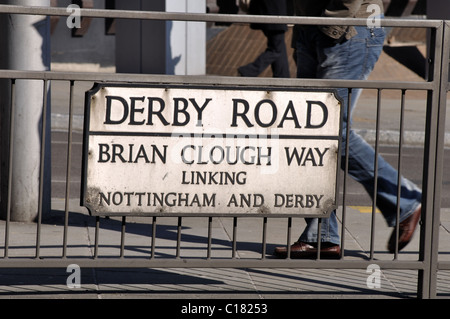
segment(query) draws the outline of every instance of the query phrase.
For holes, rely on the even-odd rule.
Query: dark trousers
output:
[[[265,51],[259,55],[257,59],[253,62],[239,68],[238,70],[241,76],[256,77],[260,74],[270,65],[273,73],[273,77],[283,77],[288,78],[290,77],[289,66],[285,42],[285,31],[280,31],[262,30],[267,39],[267,47]]]

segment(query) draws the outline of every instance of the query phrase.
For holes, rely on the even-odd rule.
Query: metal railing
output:
[[[68,112],[69,116],[67,148],[65,203],[62,245],[48,256],[41,251],[48,248],[42,242],[42,210],[40,210],[36,225],[35,247],[23,254],[12,244],[15,234],[11,230],[15,227],[8,216],[11,205],[9,197],[7,217],[3,228],[0,232],[4,234],[3,254],[0,258],[0,268],[66,267],[68,263],[77,264],[81,267],[98,267],[113,268],[118,267],[177,268],[196,267],[273,268],[364,269],[375,261],[382,269],[405,269],[418,271],[418,282],[417,293],[420,298],[436,297],[437,274],[438,270],[450,270],[450,262],[439,260],[439,236],[444,149],[446,101],[450,86],[448,82],[448,71],[450,51],[450,22],[431,20],[387,19],[380,23],[385,27],[405,27],[424,28],[430,31],[429,79],[425,81],[371,81],[306,79],[281,79],[210,76],[185,76],[72,72],[0,70],[0,79],[8,79],[11,89],[11,118],[14,112],[14,98],[17,94],[16,83],[22,80],[41,80],[44,93],[52,80],[66,83],[69,88]],[[72,256],[67,252],[70,246],[69,219],[73,213],[69,207],[71,171],[73,152],[72,127],[75,85],[82,82],[161,84],[269,87],[276,88],[295,87],[305,89],[347,88],[350,95],[355,87],[375,91],[378,114],[382,104],[382,91],[392,90],[400,93],[400,106],[399,115],[403,124],[407,92],[425,92],[427,96],[425,127],[425,139],[423,147],[423,218],[420,227],[420,250],[416,259],[401,259],[397,250],[393,258],[375,258],[375,244],[374,218],[377,207],[372,207],[372,235],[368,257],[360,258],[346,255],[346,239],[345,235],[347,208],[347,170],[343,175],[341,213],[342,229],[341,247],[343,252],[339,260],[322,260],[319,255],[313,260],[274,259],[267,258],[268,226],[273,217],[260,217],[260,253],[251,258],[238,258],[238,234],[240,217],[231,217],[231,250],[228,256],[214,257],[213,225],[216,216],[199,217],[194,214],[176,217],[173,253],[163,257],[158,256],[158,226],[162,216],[146,217],[149,221],[149,240],[142,256],[127,255],[127,216],[120,219],[120,239],[118,244],[106,243],[102,245],[118,247],[117,255],[101,255],[101,223],[109,221],[100,217],[87,217],[94,225],[92,256]],[[323,24],[348,25],[349,20],[316,18],[205,14],[198,14],[81,9],[82,16],[97,18],[168,20],[247,23],[251,22],[319,25]],[[204,251],[200,256],[186,257],[181,255],[184,222],[191,218],[202,218],[206,235],[200,245]],[[69,16],[65,8],[22,7],[1,5],[0,14],[21,14],[55,16]],[[297,217],[286,217],[286,245],[290,247],[293,224]],[[402,147],[404,129],[401,123],[399,133],[398,165],[401,173]],[[377,124],[375,148],[378,155],[380,129]],[[368,22],[364,19],[354,19],[351,24],[362,26]],[[44,142],[46,122],[43,121],[41,134]],[[47,186],[41,178],[40,193]],[[42,176],[45,162],[43,157],[40,166]],[[11,142],[15,130],[12,126],[9,137]],[[47,105],[47,95],[43,94],[43,106]],[[8,183],[11,187],[11,164]],[[46,107],[42,119],[46,118]],[[45,150],[45,142],[40,146]]]

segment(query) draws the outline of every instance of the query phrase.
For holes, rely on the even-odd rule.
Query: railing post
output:
[[[43,97],[43,81],[31,80],[16,80],[16,88],[18,93],[14,98],[15,104],[10,106],[9,83],[1,82],[0,114],[9,114],[10,107],[14,107],[14,134],[12,138],[13,148],[12,160],[9,164],[9,153],[9,129],[10,125],[8,116],[2,116],[0,126],[3,135],[1,149],[1,197],[0,216],[4,219],[7,215],[8,173],[11,167],[12,172],[10,212],[11,220],[29,222],[35,220],[40,209],[45,211],[50,208],[50,135],[46,134],[45,162],[46,167],[44,176],[40,176],[41,170],[42,123],[50,123],[50,112],[47,112],[47,121],[43,121],[43,102],[51,100]],[[0,14],[0,67],[4,69],[41,71],[50,70],[50,25],[49,18],[36,15]],[[37,6],[50,6],[50,0],[1,0],[0,3],[7,4]],[[40,196],[43,196],[43,206],[39,208]],[[50,133],[50,124],[45,130]],[[43,184],[43,195],[39,190]]]
[[[444,21],[440,27],[432,30],[430,39],[429,72],[429,76],[428,81],[432,82],[433,86],[432,90],[428,91],[424,161],[424,191],[421,232],[420,245],[420,260],[424,262],[425,268],[419,272],[418,295],[421,298],[431,298],[436,297],[437,268],[441,198],[445,128],[445,113],[446,89],[444,92],[444,77],[446,83],[448,76],[448,68],[443,65],[445,58],[445,50],[448,57],[448,44],[445,44],[444,38],[448,30],[448,26],[444,26]]]
[[[438,121],[436,124],[438,129],[436,142],[437,146],[436,152],[436,174],[434,197],[435,198],[433,220],[433,227],[431,247],[430,272],[430,283],[429,298],[435,298],[437,294],[437,284],[439,245],[440,216],[441,206],[440,204],[442,185],[444,150],[446,108],[448,84],[449,80],[450,41],[450,21],[445,21],[442,40],[442,56],[439,79],[440,85],[438,94],[439,102],[439,110]]]

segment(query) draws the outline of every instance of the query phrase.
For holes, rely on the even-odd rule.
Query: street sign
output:
[[[303,91],[290,88],[286,89],[172,86],[148,86],[97,84],[86,93],[84,130],[83,173],[81,204],[87,207],[92,215],[237,215],[289,215],[326,217],[336,207],[337,199],[341,121],[341,103],[333,91]]]

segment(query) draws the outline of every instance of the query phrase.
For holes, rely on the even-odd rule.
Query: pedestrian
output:
[[[381,53],[386,33],[382,27],[356,26],[305,26],[296,26],[297,78],[311,78],[357,80],[366,80],[371,72]],[[343,116],[341,154],[345,160],[347,125],[350,125],[348,159],[348,174],[362,184],[371,197],[374,189],[374,173],[375,151],[365,140],[351,129],[351,115],[362,89],[352,89],[350,114],[347,113],[349,98],[347,88],[335,89],[343,102]],[[368,6],[375,5],[383,12],[383,0],[294,0],[296,14],[302,16],[349,18],[369,18],[372,12]],[[421,216],[421,189],[405,178],[401,176],[400,209],[398,250],[404,248],[410,241]],[[378,154],[378,171],[376,203],[389,227],[396,226],[398,172]],[[341,252],[336,213],[334,210],[329,217],[322,219],[320,239],[322,244],[320,254],[322,258],[340,258]],[[317,254],[317,244],[318,218],[306,218],[306,226],[299,238],[291,247],[291,258],[315,258]],[[387,247],[390,253],[395,253],[395,229],[388,241]],[[274,252],[276,256],[285,258],[287,254],[287,247],[277,247]],[[342,160],[342,169],[346,163]],[[384,18],[382,14],[376,18]]]
[[[282,77],[289,78],[290,76],[285,40],[285,33],[287,30],[287,24],[275,24],[251,23],[250,26],[253,29],[262,31],[267,39],[267,49],[259,55],[256,60],[246,65],[239,67],[238,71],[241,76],[252,77],[257,77],[269,66],[271,66],[273,77]],[[249,5],[248,14],[255,15],[287,15],[287,9],[286,0],[251,0]]]

